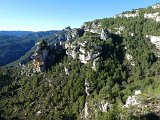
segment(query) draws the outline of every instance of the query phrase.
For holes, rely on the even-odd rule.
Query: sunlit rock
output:
[[[159,12],[155,12],[157,13],[146,13],[144,14],[144,18],[149,19],[155,20],[156,22],[160,22],[160,17]]]
[[[49,48],[47,44],[44,40],[41,41],[36,44],[37,45],[37,49],[35,53],[33,54],[35,55],[32,55],[33,60],[33,64],[35,68],[36,72],[43,72],[46,68],[45,61],[47,57],[49,52]]]
[[[160,4],[156,4],[152,6],[153,9],[157,9],[160,8]]]
[[[155,45],[156,48],[160,50],[160,36],[158,36],[146,35],[146,38],[150,39],[151,43]]]
[[[135,66],[135,63],[133,59],[133,56],[129,54],[126,54],[125,58],[129,61],[132,66]]]
[[[131,106],[140,106],[141,105],[141,101],[138,100],[138,95],[142,94],[141,93],[141,90],[135,91],[135,93],[133,96],[129,96],[127,99],[126,104],[122,107],[126,107],[127,108]]]
[[[85,89],[85,91],[87,95],[91,95],[89,93],[89,84],[88,80],[85,79],[85,85],[84,83]]]
[[[84,34],[84,30],[82,29],[75,29],[77,28],[70,30],[67,35],[67,41],[73,41],[80,37]]]
[[[65,74],[68,75],[69,75],[69,71],[65,66],[64,68]]]

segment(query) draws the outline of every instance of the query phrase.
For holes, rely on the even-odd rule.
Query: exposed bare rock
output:
[[[37,72],[41,72],[45,70],[46,67],[45,62],[45,61],[47,57],[49,52],[49,48],[47,44],[44,40],[41,41],[36,44],[37,45],[37,49],[33,56],[32,55],[33,60],[33,64],[35,68],[35,69]]]
[[[135,95],[131,96],[128,97],[126,103],[123,107],[126,107],[127,108],[131,106],[140,106],[141,105],[141,101],[138,100],[138,96],[139,94],[140,96],[141,92],[140,90],[136,91],[135,90]]]
[[[116,16],[117,18],[117,16],[120,17],[130,18],[131,17],[132,18],[140,16],[139,15],[138,11],[135,11],[135,13],[130,13],[126,14],[128,13],[124,14],[120,14]]]
[[[89,62],[91,62],[93,65],[92,69],[93,68],[95,71],[96,69],[96,64],[98,61],[101,54],[102,47],[100,46],[95,46],[91,48],[93,49],[87,49],[86,46],[88,43],[87,41],[80,42],[79,40],[78,42],[77,41],[70,43],[66,43],[65,47],[67,50],[66,49],[66,54],[70,56],[74,59],[78,59],[82,62],[80,63],[87,64]]]
[[[154,96],[152,95],[145,94],[145,95],[141,93],[141,90],[137,90],[133,96],[129,96],[127,99],[126,104],[122,107],[128,109],[129,112],[130,110],[130,114],[135,115],[146,115],[148,113],[152,113],[152,112],[156,114],[159,114],[160,110],[160,100],[159,96],[155,95]]]
[[[149,19],[155,20],[156,22],[160,22],[160,17],[159,12],[155,12],[157,13],[147,13],[149,14],[145,13],[144,16],[144,18]]]
[[[118,32],[117,30],[115,34],[121,34],[121,32],[123,32],[125,28],[124,26],[120,26],[113,29],[118,30]]]
[[[127,59],[132,66],[135,66],[135,63],[133,59],[133,56],[129,54],[126,54],[125,58]]]
[[[131,32],[129,32],[129,35],[133,37],[135,36],[135,33]]]
[[[91,33],[96,33],[100,34],[101,32],[99,28],[101,25],[98,21],[94,21],[92,22],[87,22],[83,24],[81,28],[85,29],[84,30],[84,31],[93,32]]]
[[[156,4],[152,6],[153,9],[157,9],[160,8],[160,4]]]
[[[99,106],[99,110],[103,111],[101,112],[106,112],[110,109],[112,105],[108,102],[104,100],[102,100],[99,105],[98,108]]]
[[[67,42],[65,45],[65,49],[67,49],[66,52],[66,54],[70,56],[74,59],[76,59],[77,55],[77,51],[79,50],[79,46],[78,45],[73,43]]]
[[[84,30],[82,29],[75,29],[77,28],[70,30],[67,35],[67,41],[73,41],[82,36],[83,36],[84,32]]]
[[[66,31],[70,31],[71,29],[71,27],[69,26],[64,29]]]
[[[152,44],[154,44],[156,48],[160,50],[160,36],[158,36],[146,35],[146,38],[149,38]]]
[[[65,66],[64,68],[64,72],[65,70],[66,75],[69,75],[69,68],[68,70]]]
[[[96,65],[97,63],[100,59],[98,56],[97,58],[93,60],[92,67],[92,69],[96,71],[97,69]]]
[[[103,40],[105,40],[109,37],[109,33],[107,29],[102,29],[101,33],[101,37],[99,37]]]
[[[37,111],[36,115],[37,114],[38,117],[42,112],[41,111]]]
[[[87,101],[85,104],[84,112],[84,116],[83,119],[86,120],[88,116],[89,112],[88,103]]]
[[[32,55],[33,63],[35,71],[36,72],[42,72],[46,69],[48,65],[52,64],[52,63],[55,59],[55,54],[54,52],[55,50],[57,55],[62,49],[62,47],[58,43],[54,46],[49,46],[46,41],[42,40],[36,44],[37,48],[34,54]]]
[[[84,83],[85,89],[85,91],[87,95],[91,95],[89,93],[89,84],[88,80],[85,79],[85,85]]]

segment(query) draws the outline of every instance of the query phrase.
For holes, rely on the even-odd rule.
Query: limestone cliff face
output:
[[[37,47],[36,51],[32,57],[33,59],[33,64],[36,72],[40,72],[44,71],[46,67],[45,62],[46,59],[49,53],[49,48],[47,44],[43,39],[42,41],[37,43],[37,45],[36,43]]]
[[[158,12],[154,13],[147,13],[149,14],[145,13],[144,16],[144,18],[149,19],[155,20],[156,22],[160,22],[160,14],[159,16],[160,13]]]
[[[89,21],[87,24],[87,22],[83,24],[81,28],[83,28],[85,32],[89,32],[98,34],[99,35],[101,39],[105,40],[109,37],[109,33],[107,29],[108,28],[101,28],[101,23],[98,22],[98,20],[96,21],[94,21],[90,23]]]
[[[156,4],[152,6],[153,9],[157,9],[160,8],[160,4]]]
[[[110,35],[107,29],[107,28],[103,29],[102,30],[100,36],[100,38],[103,40],[107,40],[105,39],[109,38]]]
[[[86,34],[91,34],[95,37],[96,36],[95,40],[96,39],[99,39],[100,41],[107,40],[108,37],[110,36],[108,31],[105,27],[105,29],[102,28],[100,32],[99,31],[98,25],[97,27],[95,23],[91,23],[94,24],[89,27],[88,24],[85,23],[82,27],[82,29],[74,29],[68,32],[67,39],[66,43],[65,44],[66,54],[74,59],[76,59],[80,60],[80,62],[84,64],[91,63],[92,65],[92,69],[95,70],[96,70],[96,66],[98,62],[99,62],[101,57],[102,47],[99,45],[95,44],[95,43],[90,41],[85,39],[92,39],[90,38],[85,38]],[[81,39],[84,35],[84,39],[82,41]],[[92,30],[90,29],[94,29],[94,31]]]
[[[59,47],[61,45],[56,44],[53,46],[49,46],[46,41],[43,40],[41,41],[36,44],[37,48],[35,52],[32,56],[33,62],[34,67],[36,72],[42,72],[48,67],[46,66],[50,66],[54,61],[56,57],[56,54],[61,54],[61,49],[63,48]]]
[[[157,50],[154,51],[156,56],[159,57],[160,57],[160,36],[146,35],[146,39],[147,37],[153,45],[154,45]]]
[[[88,42],[90,41],[85,40],[81,41],[77,40],[77,41],[70,43],[66,43],[65,47],[66,49],[66,53],[67,55],[73,57],[71,58],[80,60],[81,63],[86,64],[90,62],[92,64],[92,68],[95,70],[96,70],[96,66],[97,62],[101,59],[100,58],[102,47],[98,45],[93,45],[93,43]]]
[[[84,31],[85,30],[76,28],[71,30],[70,30],[67,35],[67,41],[71,41],[70,42],[75,40],[80,37],[83,36],[84,32]]]
[[[94,33],[99,33],[100,35],[101,31],[99,28],[101,27],[101,25],[98,21],[97,19],[97,21],[89,22],[85,22],[82,26],[81,28],[83,28],[85,32],[86,31]]]

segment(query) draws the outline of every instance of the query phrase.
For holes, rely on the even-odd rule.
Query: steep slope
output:
[[[84,23],[81,28],[70,30],[67,35],[67,41],[62,44],[63,48],[63,52],[59,52],[55,45],[47,45],[55,49],[51,50],[54,55],[54,61],[48,61],[49,66],[45,68],[45,72],[39,71],[34,71],[34,67],[32,63],[28,63],[25,65],[9,68],[0,69],[0,117],[3,119],[35,119],[39,120],[43,119],[64,120],[74,120],[78,119],[87,120],[120,120],[139,119],[158,120],[160,117],[159,100],[160,78],[159,80],[160,72],[159,50],[160,22],[156,19],[160,14],[154,14],[160,12],[160,5],[159,4],[146,8],[130,11],[117,15],[113,18],[107,18]],[[47,49],[45,47],[39,51],[36,55],[40,55],[40,59],[43,58],[43,51]],[[34,57],[34,61],[47,64],[47,60],[38,61]],[[151,18],[145,17],[147,15],[152,13],[154,17]]]
[[[52,30],[54,31],[36,32],[29,34],[30,32],[27,34],[28,33],[21,31],[5,32],[2,34],[6,34],[9,36],[0,36],[0,43],[1,41],[0,50],[0,66],[5,66],[3,65],[10,64],[7,66],[13,66],[16,64],[21,63],[25,63],[31,60],[30,58],[31,54],[35,49],[34,46],[36,42],[38,42],[39,39],[45,39],[50,43],[61,41],[63,41],[65,40],[65,36],[66,32],[64,31],[60,31]],[[17,35],[15,36],[10,36],[12,35]],[[19,61],[16,61],[17,60]],[[11,63],[12,62],[14,63]]]
[[[17,60],[20,56],[22,56],[33,47],[35,43],[35,39],[33,38],[24,37],[8,36],[0,36],[0,43],[1,41],[0,50],[0,66],[2,66],[9,63],[10,62]]]

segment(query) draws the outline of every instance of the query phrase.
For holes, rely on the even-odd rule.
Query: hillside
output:
[[[16,36],[20,37],[28,35],[33,33],[35,32],[27,31],[0,31],[0,36]]]
[[[160,3],[147,8],[143,8],[125,12],[117,15],[112,18],[99,19],[84,23],[81,28],[71,29],[65,33],[66,37],[64,41],[59,40],[56,36],[54,40],[52,35],[45,37],[36,44],[32,58],[33,60],[23,65],[12,67],[5,67],[0,69],[0,115],[1,119],[32,120],[42,120],[46,119],[53,120],[140,120],[160,120],[160,96],[160,62],[159,58],[160,54]],[[56,44],[52,44],[55,39],[60,41]],[[48,41],[51,44],[47,44]]]
[[[39,32],[34,32],[16,31],[0,31],[0,43],[1,41],[0,50],[0,66],[5,66],[3,65],[10,64],[7,66],[13,66],[16,64],[21,63],[25,63],[31,60],[30,58],[31,54],[34,50],[35,49],[34,46],[36,42],[38,42],[39,39],[46,39],[49,43],[54,42],[61,40],[62,41],[66,39],[64,38],[60,38],[60,36],[65,35],[65,31],[60,31],[55,30],[51,31]],[[19,61],[16,61],[17,60]],[[14,63],[11,63],[12,62]]]

